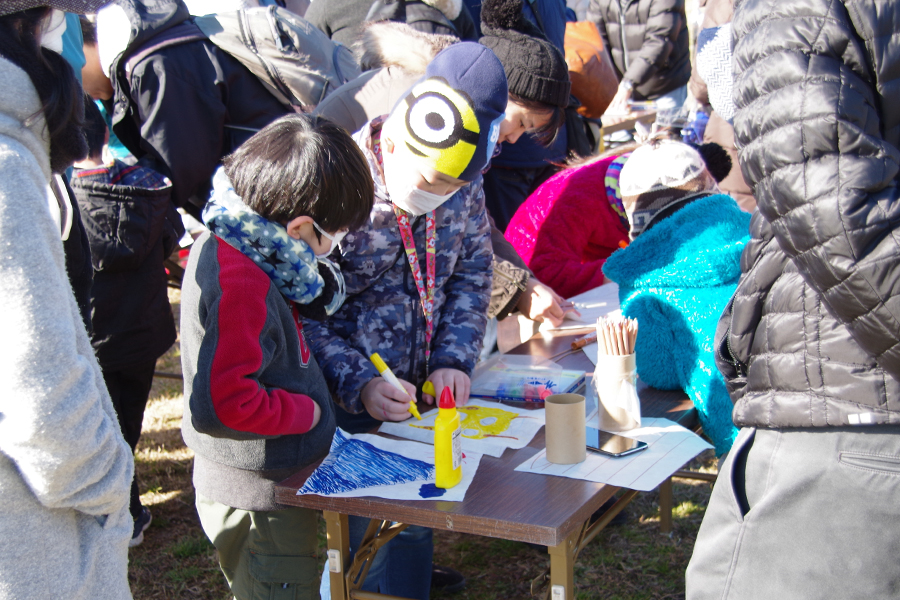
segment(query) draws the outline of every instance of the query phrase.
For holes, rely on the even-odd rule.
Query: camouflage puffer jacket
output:
[[[378,374],[368,357],[377,351],[398,377],[421,387],[427,376],[425,360],[425,319],[391,203],[382,182],[381,172],[371,148],[371,133],[381,125],[377,120],[368,124],[355,136],[369,162],[376,189],[375,203],[368,222],[364,227],[348,234],[331,258],[339,264],[345,279],[347,299],[343,307],[326,321],[303,320],[304,332],[337,403],[348,412],[356,414],[365,411],[360,399],[361,388]],[[434,307],[434,334],[431,345],[430,370],[453,368],[470,374],[481,350],[492,283],[492,251],[489,222],[484,207],[484,198],[480,178],[459,191],[436,210],[436,273]],[[425,220],[424,216],[413,220],[413,232],[424,276]]]

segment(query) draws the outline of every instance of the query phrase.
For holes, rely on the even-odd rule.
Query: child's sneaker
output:
[[[134,521],[134,528],[133,535],[129,543],[129,547],[134,547],[140,545],[142,542],[144,537],[143,533],[149,526],[152,520],[151,512],[146,507],[142,507],[141,512],[138,517]]]

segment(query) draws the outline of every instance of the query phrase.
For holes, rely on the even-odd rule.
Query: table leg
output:
[[[331,600],[349,600],[345,577],[346,571],[350,564],[348,558],[350,553],[349,544],[349,536],[348,515],[327,511],[323,511],[326,522],[327,540],[330,562],[332,559],[332,555],[336,552],[338,556],[334,557],[340,568],[339,572],[335,572],[329,569]]]
[[[550,555],[550,600],[574,600],[574,563],[583,529],[582,527],[578,527],[558,545],[547,547]]]
[[[673,522],[672,518],[673,504],[672,477],[670,477],[660,484],[659,491],[660,531],[665,534],[669,534],[672,532]]]

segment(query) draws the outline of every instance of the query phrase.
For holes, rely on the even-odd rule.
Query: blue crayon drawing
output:
[[[298,493],[327,495],[380,485],[388,485],[434,479],[434,466],[425,462],[404,457],[395,453],[379,449],[368,443],[355,439],[348,439],[339,428],[335,434],[329,455],[308,479]]]

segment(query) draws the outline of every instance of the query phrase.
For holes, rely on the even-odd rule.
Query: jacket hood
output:
[[[604,274],[621,286],[634,288],[641,287],[697,288],[736,284],[741,274],[740,260],[743,249],[749,238],[750,215],[741,210],[734,199],[727,195],[719,194],[696,200],[658,223],[635,239],[629,246],[612,254],[603,267]]]
[[[421,32],[404,23],[390,22],[379,22],[365,25],[361,38],[357,45],[357,52],[362,70],[368,70],[385,67],[395,67],[414,75],[424,75],[427,66],[439,52],[455,43],[459,42],[458,38],[449,35],[433,34]]]

